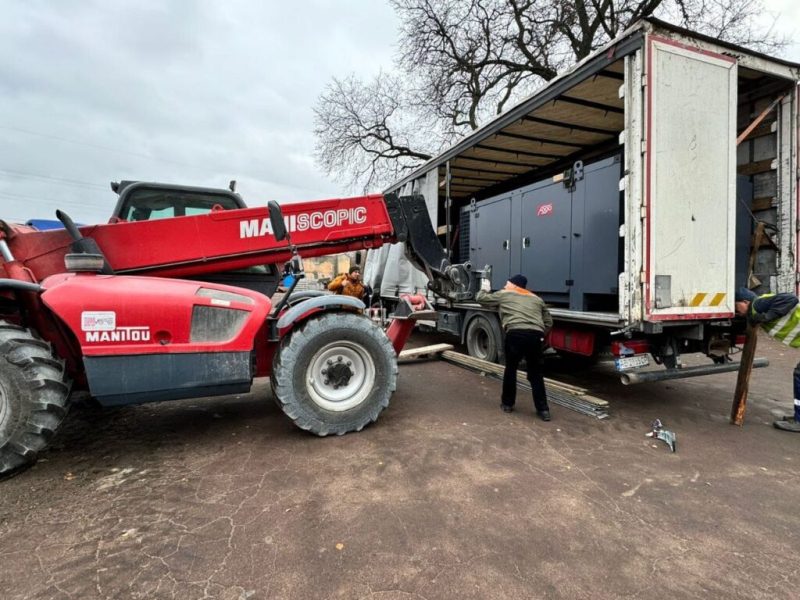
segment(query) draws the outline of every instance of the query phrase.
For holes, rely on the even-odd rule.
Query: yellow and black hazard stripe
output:
[[[700,306],[716,307],[723,303],[727,295],[728,294],[720,292],[716,293],[698,292],[692,298],[688,305],[691,307],[702,307]]]

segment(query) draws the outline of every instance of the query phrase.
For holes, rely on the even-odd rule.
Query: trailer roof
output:
[[[549,82],[546,86],[416,169],[387,189],[393,191],[450,161],[451,177],[450,196],[454,199],[471,197],[480,190],[494,189],[521,176],[567,165],[578,156],[585,157],[613,145],[624,125],[624,102],[618,91],[624,80],[623,57],[642,46],[646,32],[672,33],[733,51],[742,56],[748,56],[793,69],[800,69],[798,64],[771,57],[654,19],[646,19],[636,23],[622,34]],[[759,74],[742,69],[743,77],[757,79]]]

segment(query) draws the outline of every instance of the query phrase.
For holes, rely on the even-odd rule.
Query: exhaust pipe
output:
[[[621,382],[625,385],[630,385],[642,383],[694,377],[736,371],[740,368],[740,363],[736,362],[720,365],[700,366],[660,371],[655,371],[624,373],[620,374]],[[753,361],[753,368],[762,368],[769,366],[769,360],[766,358],[755,358]]]

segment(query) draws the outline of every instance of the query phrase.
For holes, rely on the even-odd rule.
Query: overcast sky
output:
[[[111,180],[132,179],[225,187],[230,179],[239,180],[239,190],[251,206],[272,199],[289,201],[334,196],[348,192],[317,170],[313,160],[313,103],[331,77],[354,72],[368,78],[391,65],[395,47],[396,21],[392,10],[381,0],[307,0],[300,2],[245,0],[172,0],[0,0],[0,218],[12,221],[53,217],[55,208],[64,208],[79,222],[105,222],[117,198],[108,187]],[[795,0],[766,0],[769,6],[784,13],[779,26],[800,37],[800,3]],[[800,45],[794,44],[786,57],[800,62]]]

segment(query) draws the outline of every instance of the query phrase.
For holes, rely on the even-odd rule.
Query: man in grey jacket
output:
[[[527,378],[532,388],[533,400],[537,413],[542,420],[547,421],[551,420],[541,366],[544,335],[552,326],[552,318],[542,299],[526,289],[528,280],[524,275],[518,274],[509,279],[504,289],[491,293],[488,279],[483,280],[476,299],[482,305],[498,308],[505,335],[505,362],[501,407],[504,412],[512,412],[515,402],[517,383],[517,370],[522,359],[526,359],[527,371]]]

